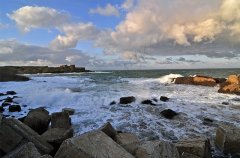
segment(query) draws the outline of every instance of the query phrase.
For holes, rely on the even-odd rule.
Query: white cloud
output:
[[[99,14],[105,16],[119,16],[120,13],[119,12],[117,8],[110,4],[108,4],[104,7],[103,8],[98,6],[98,7],[94,9],[90,9],[90,10],[89,12],[93,14]]]
[[[25,6],[17,10],[10,14],[8,14],[9,18],[10,18],[16,22],[21,31],[26,32],[30,31],[31,29],[38,28],[51,28],[56,26],[60,26],[63,24],[64,24],[69,21],[69,15],[66,13],[57,11],[57,10],[50,8],[46,7],[30,6]]]
[[[134,4],[134,0],[125,0],[123,4],[122,3],[121,8],[126,9],[124,10],[128,10],[132,8]]]

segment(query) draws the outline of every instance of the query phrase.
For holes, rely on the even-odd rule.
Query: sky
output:
[[[155,0],[63,0],[0,0],[0,66],[13,65],[39,65],[58,66],[64,64],[74,64],[78,66],[83,66],[89,69],[96,70],[133,69],[179,69],[202,68],[240,68],[240,0],[234,0]]]

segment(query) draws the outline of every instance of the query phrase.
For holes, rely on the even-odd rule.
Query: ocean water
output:
[[[171,78],[198,74],[216,77],[226,77],[230,74],[240,74],[240,69],[203,69],[201,70],[150,70],[128,71],[100,71],[89,73],[55,74],[45,74],[29,75],[32,80],[25,82],[4,82],[0,83],[0,92],[5,92],[9,90],[13,90],[17,92],[19,97],[14,100],[23,105],[28,105],[19,113],[10,113],[5,110],[4,114],[12,115],[19,117],[25,116],[29,109],[43,106],[52,113],[59,111],[63,108],[68,107],[76,109],[76,113],[72,116],[72,120],[75,131],[75,135],[79,135],[88,131],[99,128],[108,121],[118,130],[135,133],[142,139],[148,140],[155,139],[161,139],[173,141],[186,138],[207,137],[213,141],[216,129],[215,124],[226,123],[230,123],[240,127],[240,96],[217,93],[218,87],[210,87],[186,85],[176,85],[171,82]],[[119,102],[119,98],[124,96],[135,96],[137,100],[134,103],[124,106],[118,104],[110,105],[112,101]],[[174,119],[170,120],[163,117],[158,113],[165,109],[171,109],[179,113]],[[141,101],[147,99],[152,99],[157,98],[156,106],[148,105],[142,105]],[[206,125],[202,123],[205,117],[213,120],[213,125]],[[166,96],[171,99],[167,102],[163,102],[159,100],[160,96]],[[229,105],[221,104],[228,101]]]

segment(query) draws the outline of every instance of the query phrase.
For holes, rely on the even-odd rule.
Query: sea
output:
[[[75,114],[71,116],[72,122],[76,136],[92,130],[97,129],[107,122],[109,122],[119,131],[135,133],[141,140],[149,140],[162,139],[168,141],[177,141],[183,139],[204,137],[208,138],[213,142],[215,135],[217,126],[222,123],[227,124],[233,124],[240,127],[240,96],[227,94],[222,94],[217,92],[219,87],[210,87],[187,85],[179,85],[172,83],[172,79],[177,77],[184,76],[203,75],[222,78],[226,78],[231,74],[240,74],[240,69],[186,69],[178,70],[133,70],[111,71],[99,71],[84,73],[46,74],[37,74],[31,75],[25,74],[32,79],[26,82],[0,82],[0,92],[13,91],[17,92],[18,97],[13,100],[23,106],[21,112],[12,113],[5,110],[4,114],[16,117],[17,118],[25,116],[30,109],[40,107],[44,107],[51,113],[60,111],[64,108],[72,108],[76,110]],[[167,119],[161,116],[160,112],[166,109],[171,109],[180,114],[173,119]],[[126,105],[119,104],[119,99],[126,96],[136,96],[136,102]],[[142,100],[153,99],[156,105],[151,105],[141,104]],[[162,95],[171,99],[167,102],[164,102],[159,99]],[[110,105],[114,100],[117,104]],[[4,98],[0,96],[0,100]]]

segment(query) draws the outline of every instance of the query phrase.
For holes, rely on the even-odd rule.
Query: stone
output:
[[[140,142],[140,141],[136,135],[129,133],[118,133],[115,138],[115,141],[119,144],[127,151],[133,155],[135,155],[135,153]]]
[[[128,104],[134,102],[135,102],[136,98],[132,96],[127,96],[129,97],[121,97],[120,100],[120,104]]]
[[[38,151],[34,144],[31,142],[30,142],[26,144],[22,146],[21,146],[9,153],[2,158],[37,158],[41,156],[41,155]]]
[[[13,95],[18,94],[14,91],[7,91],[6,94],[9,95]]]
[[[65,140],[69,138],[73,137],[73,130],[72,128],[68,129],[60,128],[51,128],[49,129],[44,133],[40,136],[44,139],[49,143],[60,144]]]
[[[226,82],[227,82],[231,84],[240,84],[240,76],[238,75],[229,75]]]
[[[155,102],[154,104],[152,100],[144,100],[140,103],[143,104],[156,105]]]
[[[134,158],[134,157],[119,145],[115,142],[103,132],[98,130],[99,131],[94,131],[87,133],[84,134],[78,137],[71,138],[64,141],[60,147],[54,158],[106,158]]]
[[[10,106],[12,104],[10,103],[5,101],[2,103],[2,107]]]
[[[9,109],[9,112],[20,112],[21,110],[21,106],[19,105],[10,105],[8,109]]]
[[[160,99],[161,101],[166,102],[170,99],[169,98],[165,96],[161,96]]]
[[[226,82],[227,79],[225,78],[214,78],[214,80],[215,80],[217,84],[222,84],[220,83]]]
[[[71,120],[68,113],[64,112],[59,112],[55,113],[52,113],[51,118],[51,128],[64,128],[66,129],[71,128]]]
[[[13,98],[9,97],[8,97],[4,99],[6,103],[7,102],[12,103],[13,102]]]
[[[202,138],[198,138],[200,139],[194,139],[182,140],[178,142],[175,144],[177,148],[180,155],[184,154],[182,153],[188,153],[197,156],[201,158],[209,158],[213,157],[211,155],[210,141],[208,139]]]
[[[240,95],[240,85],[238,84],[232,84],[227,82],[223,82],[225,83],[220,84],[220,87],[218,91],[219,93],[223,93],[234,94]]]
[[[210,86],[212,87],[217,85],[217,84],[215,79],[211,77],[198,75],[199,76],[191,77],[180,77],[176,78],[174,83],[177,84],[182,84],[197,85],[206,86]]]
[[[16,119],[12,118],[7,118],[2,121],[2,124],[9,126],[12,129],[19,135],[22,137],[26,140],[33,143],[40,152],[42,154],[46,154],[50,153],[53,149],[53,147],[42,138],[41,137],[41,136],[29,127],[20,121]]]
[[[48,111],[41,107],[41,108],[34,109],[29,112],[24,120],[24,123],[30,127],[39,134],[42,134],[43,133],[48,129],[50,122],[51,117],[50,116]]]
[[[70,115],[74,115],[75,111],[75,109],[69,108],[64,108],[63,107],[62,112],[66,112],[67,113]]]
[[[136,152],[136,153],[135,157],[138,158],[180,158],[179,154],[176,147],[172,143],[163,141],[145,141],[147,142],[143,142],[138,148]]]
[[[0,113],[4,112],[5,110],[2,105],[1,107],[0,105]]]
[[[4,93],[0,93],[0,96],[4,96],[5,94]]]
[[[200,158],[200,157],[195,155],[184,152],[183,154],[182,152],[181,158]]]
[[[100,130],[110,137],[110,138],[115,139],[115,137],[117,134],[117,132],[109,122],[108,122],[102,126],[99,130]]]
[[[48,155],[44,155],[39,157],[37,158],[52,158],[52,156]]]
[[[10,127],[9,126],[4,124],[3,122],[0,126],[0,150],[1,150],[5,153],[7,153],[11,151],[18,146],[23,139],[23,138],[20,134],[15,131]],[[1,121],[4,122],[4,120]]]
[[[240,128],[235,127],[237,126],[229,125],[220,125],[217,130],[216,132],[215,145],[225,152],[226,153],[240,153]]]
[[[168,119],[172,119],[174,116],[178,115],[178,113],[170,109],[167,109],[160,112],[160,114],[164,117]]]
[[[116,101],[112,101],[109,105],[115,105],[116,103]]]

